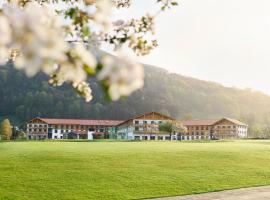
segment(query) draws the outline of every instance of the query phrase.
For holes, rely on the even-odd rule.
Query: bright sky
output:
[[[227,86],[234,86],[242,88],[248,87],[257,90],[270,94],[270,0],[180,0],[180,6],[161,14],[158,19],[156,29],[159,46],[151,55],[141,59],[142,62],[158,66],[180,74],[194,77],[205,80],[215,81]],[[155,11],[154,4],[155,0],[133,0],[135,5],[127,12],[116,15],[123,16],[138,16],[150,10]]]

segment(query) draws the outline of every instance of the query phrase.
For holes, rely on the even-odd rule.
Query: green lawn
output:
[[[186,142],[0,142],[0,199],[103,199],[132,199],[189,194],[221,190],[235,188],[270,184],[270,141],[257,141],[236,141]]]

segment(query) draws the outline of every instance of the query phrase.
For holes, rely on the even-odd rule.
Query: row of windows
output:
[[[73,129],[82,130],[86,130],[90,128],[94,128],[97,129],[102,128],[106,128],[104,127],[108,128],[108,126],[95,126],[79,125],[53,125],[49,127],[52,127],[50,128],[61,129],[69,129],[69,130]]]
[[[159,129],[154,127],[150,128],[152,127],[148,128],[145,128],[135,127],[135,131],[158,131]]]
[[[237,127],[235,126],[229,126],[231,125],[225,126],[226,125],[220,126],[219,125],[215,127],[220,128],[226,129],[225,128],[231,129],[231,128],[235,129]]]
[[[109,129],[104,128],[106,129],[98,129],[90,128],[89,131],[105,132],[109,131],[107,130]],[[70,129],[72,130],[64,129],[66,130],[62,129],[59,131],[62,133],[66,133],[75,131],[77,130]],[[56,129],[55,128],[54,133],[58,133],[58,130]],[[80,130],[83,131],[87,131],[85,130]]]
[[[193,126],[195,127],[191,126],[186,128],[189,130],[193,130],[195,129],[198,130],[209,130],[209,127],[207,126]]]
[[[98,128],[102,128],[105,126],[95,126],[79,125],[49,125],[48,128],[63,129],[78,129],[82,130],[81,129],[85,130],[91,128],[89,127]],[[47,126],[47,124],[28,124],[28,127],[31,128],[46,128]]]
[[[187,129],[190,130],[195,130],[193,129],[198,130],[208,130],[212,127],[208,126],[188,126]],[[223,126],[218,125],[218,126],[215,127],[218,128],[223,128],[226,129],[224,128],[232,129],[230,128],[236,129],[236,126],[227,125],[229,126],[221,125]]]
[[[135,124],[158,124],[162,123],[162,121],[141,121],[135,120]],[[149,122],[150,123],[148,123],[148,122]]]
[[[27,130],[30,132],[34,132],[32,131],[37,132],[38,131],[39,132],[43,132],[41,131],[47,132],[47,129],[31,129],[31,128]]]
[[[28,127],[36,127],[34,128],[39,127],[43,128],[41,127],[47,127],[47,125],[45,124],[28,124]]]
[[[169,136],[135,136],[134,139],[137,140],[171,140],[171,137]],[[182,141],[183,140],[187,140],[202,139],[209,139],[208,137],[201,135],[203,136],[181,136]],[[180,140],[180,136],[179,138],[172,138],[173,140],[177,140],[176,139]]]

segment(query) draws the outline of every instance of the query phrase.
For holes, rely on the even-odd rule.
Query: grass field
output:
[[[200,193],[235,188],[270,184],[270,141],[212,141],[210,142],[0,142],[0,199],[117,199],[134,199]]]

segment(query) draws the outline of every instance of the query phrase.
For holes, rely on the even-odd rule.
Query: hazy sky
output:
[[[181,0],[179,6],[167,12],[161,14],[157,20],[157,24],[156,29],[159,46],[151,55],[141,59],[142,62],[151,64],[165,68],[171,71],[205,80],[209,80],[221,83],[227,86],[234,86],[243,88],[248,87],[270,94],[270,0]],[[122,13],[121,11],[121,16],[138,16],[148,10],[153,11],[155,10],[154,4],[155,0],[133,0],[135,4],[128,12]]]

